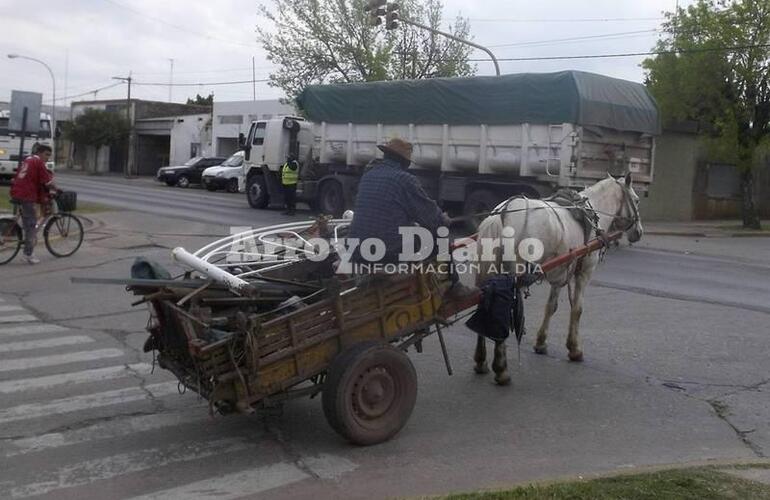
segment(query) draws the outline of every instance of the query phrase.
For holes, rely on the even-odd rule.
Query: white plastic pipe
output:
[[[183,247],[176,247],[172,252],[174,259],[182,265],[200,273],[217,283],[225,285],[231,290],[240,294],[249,286],[248,282],[223,270],[215,265],[203,260],[188,252]]]

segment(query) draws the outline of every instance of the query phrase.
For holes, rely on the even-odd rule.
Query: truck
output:
[[[254,121],[242,142],[247,199],[252,208],[262,208],[283,203],[279,172],[288,154],[295,154],[300,163],[297,197],[320,212],[337,216],[354,205],[357,185],[368,164],[383,155],[377,147],[395,136],[413,143],[413,163],[410,170],[420,181],[426,192],[450,213],[482,214],[511,196],[543,197],[562,187],[582,188],[610,174],[619,176],[632,171],[636,189],[645,193],[654,176],[655,137],[662,132],[657,105],[643,84],[578,71],[551,73],[338,84],[308,86],[296,100],[302,116]]]
[[[21,142],[21,132],[9,130],[10,111],[4,110],[0,112],[0,180],[7,180],[13,178],[18,168]],[[22,159],[29,155],[34,144],[36,143],[48,145],[53,148],[53,139],[51,131],[51,118],[50,114],[40,113],[40,132],[29,132],[25,133],[24,148],[22,155]],[[54,170],[54,161],[46,163],[49,170]]]

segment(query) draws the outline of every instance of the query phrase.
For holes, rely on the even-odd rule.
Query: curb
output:
[[[673,463],[657,465],[630,466],[626,468],[602,472],[562,475],[553,478],[509,483],[499,483],[492,487],[465,491],[456,491],[443,495],[433,495],[423,498],[441,498],[452,495],[466,493],[495,493],[528,486],[548,486],[561,483],[619,477],[673,470],[708,467],[712,467],[716,470],[739,466],[766,469],[770,464],[770,459],[762,458],[747,458],[743,459],[732,459],[702,460],[679,463]]]
[[[762,231],[754,233],[749,233],[721,232],[717,231],[713,232],[682,231],[652,230],[645,230],[644,235],[665,236],[687,237],[708,238],[737,238],[758,237],[765,238],[770,237],[770,231]]]

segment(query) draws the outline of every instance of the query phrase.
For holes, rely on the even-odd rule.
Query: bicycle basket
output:
[[[72,191],[63,191],[56,197],[56,201],[60,212],[72,212],[76,210],[77,202],[77,193]]]

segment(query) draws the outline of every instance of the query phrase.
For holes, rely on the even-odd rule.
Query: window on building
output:
[[[269,120],[273,118],[273,115],[271,114],[263,114],[262,117],[262,119],[267,120]]]
[[[220,124],[243,124],[243,115],[222,115],[218,116]]]
[[[191,143],[190,146],[190,158],[194,158],[199,156],[201,153],[201,143]]]

